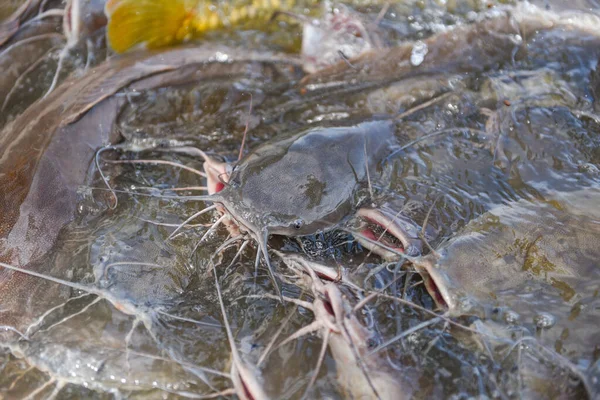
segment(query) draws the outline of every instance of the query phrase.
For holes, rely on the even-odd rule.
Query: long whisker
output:
[[[315,321],[310,324],[298,330],[283,341],[277,346],[277,348],[281,347],[290,342],[308,334],[316,331],[322,328],[323,326],[319,321]]]
[[[234,237],[228,237],[213,253],[210,258],[212,260],[218,254],[219,254],[225,250],[234,243],[239,240],[243,238],[242,234]]]
[[[193,168],[187,166],[183,164],[165,160],[145,160],[140,159],[136,160],[107,160],[106,162],[110,163],[119,164],[151,164],[168,165],[178,167],[203,177],[207,177],[205,173]]]
[[[249,93],[250,97],[250,102],[247,121],[246,122],[242,140],[238,157],[238,161],[240,161],[242,157],[248,130],[249,129],[250,117],[252,110],[253,100],[252,93]]]
[[[118,199],[114,189],[111,186],[103,172],[100,166],[100,156],[104,151],[109,150],[115,150],[114,146],[107,146],[102,148],[97,151],[95,157],[95,161],[96,167],[104,183],[113,196],[114,204],[109,204],[109,209],[115,209],[118,204]]]
[[[170,191],[176,192],[181,191],[206,191],[209,189],[205,186],[190,186],[188,187],[171,187],[167,188],[145,187],[137,187],[138,190],[149,190]]]
[[[110,188],[90,187],[91,190],[108,190],[114,193],[122,193],[130,195],[163,199],[168,199],[184,201],[204,201],[219,202],[223,201],[223,197],[218,194],[205,195],[197,196],[184,196],[164,195],[160,195],[145,193],[123,190],[114,189]]]
[[[315,383],[319,373],[321,367],[325,358],[325,354],[328,346],[329,338],[331,331],[328,329],[326,329],[324,334],[323,341],[317,362],[314,372],[308,385],[302,397],[304,400],[307,396],[310,390]]]
[[[168,190],[176,192],[179,191],[208,191],[208,187],[204,186],[192,186],[188,187],[178,187],[166,189]]]
[[[33,23],[41,20],[48,17],[63,17],[64,15],[64,10],[58,9],[50,9],[38,14],[34,17],[20,25],[20,29],[21,29]]]
[[[272,266],[270,260],[267,247],[268,234],[269,233],[265,231],[262,237],[257,235],[256,236],[256,240],[263,255],[268,269],[269,274],[275,288],[276,293],[280,298],[283,304],[283,299],[281,291],[278,283],[275,277]]]
[[[260,261],[261,252],[259,248],[257,248],[254,266],[254,284],[256,287],[258,274],[258,269]]]
[[[426,245],[434,256],[439,259],[440,258],[441,258],[440,254],[434,249],[432,247],[426,237],[425,233],[426,227],[432,211],[434,207],[437,202],[444,194],[441,194],[435,198],[427,213],[423,223],[422,228],[419,235],[421,239]]]
[[[114,262],[104,267],[103,278],[106,278],[108,274],[109,269],[110,269],[117,266],[129,265],[140,266],[145,266],[155,268],[164,268],[164,266],[162,265],[152,263],[140,262],[131,261],[131,262],[126,261],[122,261],[120,262]]]
[[[46,275],[30,270],[14,266],[0,262],[0,266],[7,269],[28,275],[36,277],[59,284],[83,291],[89,293],[95,294],[103,296],[100,290],[73,282],[68,281],[58,278],[52,276]]]
[[[10,331],[15,333],[25,340],[29,340],[29,338],[24,334],[15,328],[11,326],[5,325],[0,325],[0,330]]]
[[[363,307],[375,297],[381,294],[385,294],[383,292],[392,285],[404,276],[402,273],[401,275],[399,275],[393,279],[388,283],[379,291],[370,293],[367,297],[364,298],[356,304],[353,308],[353,313],[355,313],[361,309]]]
[[[68,44],[60,51],[58,62],[54,76],[50,86],[42,98],[46,98],[56,87],[58,83],[59,76],[63,66],[64,60],[67,56],[70,49],[73,47],[72,44]]]
[[[173,227],[175,228],[180,226],[180,224],[171,223],[167,223],[156,221],[151,220],[138,217],[135,217],[138,219],[144,222],[154,225],[158,226]],[[206,227],[213,225],[211,224],[189,224],[185,227],[189,228]]]
[[[593,392],[587,377],[580,369],[567,358],[548,347],[541,345],[535,337],[529,336],[524,336],[516,341],[508,350],[505,359],[516,347],[519,351],[523,348],[519,345],[525,342],[532,342],[538,345],[538,349],[546,353],[550,356],[556,359],[559,363],[567,368],[575,375],[579,378],[586,389],[587,393],[591,393]]]
[[[0,53],[0,58],[2,58],[6,53],[10,51],[14,48],[27,44],[37,41],[52,38],[57,38],[64,39],[64,35],[57,33],[46,33],[48,34],[43,34],[27,38],[19,41],[9,46]]]
[[[432,132],[414,140],[404,145],[400,148],[394,151],[386,157],[384,161],[386,161],[408,148],[418,143],[427,139],[445,134],[452,133],[462,130],[467,130],[471,132],[482,134],[486,135],[486,132],[477,129],[466,127],[457,127],[453,128],[445,129],[438,131]]]
[[[437,318],[439,318],[450,324],[455,326],[463,330],[480,335],[484,333],[455,321],[445,315],[439,314],[433,311],[419,305],[415,303],[399,297],[377,292],[370,292],[369,294],[363,301],[368,299],[371,300],[376,297],[382,297],[388,299],[393,300],[412,308]],[[487,336],[497,339],[498,338],[494,336],[488,335]]]
[[[163,361],[169,363],[173,363],[178,364],[184,367],[193,368],[197,368],[205,372],[211,373],[211,374],[224,377],[230,379],[231,379],[230,374],[221,371],[206,367],[199,366],[194,364],[179,360],[175,360],[162,357],[155,355],[145,353],[137,352],[133,350],[129,350],[129,353],[137,356],[156,360]]]
[[[76,312],[69,314],[65,317],[38,331],[36,333],[40,332],[49,331],[53,328],[61,324],[62,324],[71,319],[86,312],[93,306],[105,298],[98,296],[88,304]]]
[[[33,391],[26,397],[22,399],[25,400],[35,399],[37,395],[38,394],[42,392],[48,387],[53,384],[57,383],[55,378],[52,378],[47,381],[44,384]]]
[[[314,311],[314,308],[312,303],[296,298],[286,297],[288,296],[282,296],[284,301],[289,302],[301,307]],[[275,300],[280,300],[280,297],[269,293],[263,293],[256,295],[246,295],[241,297],[251,298],[255,298],[260,299],[267,298]]]
[[[227,216],[223,215],[207,230],[197,243],[194,248],[191,254],[195,253],[200,244],[203,242],[206,237],[216,229]]]
[[[27,75],[41,64],[46,58],[46,56],[61,46],[54,46],[47,51],[43,54],[34,62],[22,73],[18,77],[13,84],[10,90],[6,95],[1,107],[0,108],[0,112],[4,111],[7,105],[9,100],[12,96],[19,86],[21,82]]]
[[[265,349],[259,358],[257,364],[258,367],[263,363],[266,358],[270,353],[271,349],[291,319],[295,314],[298,308],[297,304],[293,309],[280,324],[278,329],[273,336],[267,345]]]
[[[196,147],[190,146],[178,146],[176,147],[171,147],[167,149],[163,149],[157,148],[152,150],[157,151],[167,151],[171,153],[176,152],[174,153],[184,154],[193,157],[202,157],[205,162],[211,159],[205,152],[200,149]]]
[[[65,280],[48,275],[43,274],[30,270],[0,262],[0,267],[35,277],[79,290],[96,295],[112,304],[118,310],[128,315],[137,315],[138,311],[138,307],[131,303],[115,296],[108,291],[104,291],[92,286],[85,285]]]
[[[439,318],[433,318],[429,320],[416,325],[411,328],[406,330],[383,343],[369,353],[369,356],[373,355],[396,341],[401,339],[407,336],[428,326],[432,325],[441,321],[443,319]]]
[[[343,328],[344,338],[348,344],[353,354],[355,359],[368,383],[371,390],[377,399],[382,400],[375,386],[372,381],[367,369],[367,367],[364,362],[357,350],[351,335],[349,333],[343,321],[342,320],[341,327]]]
[[[365,166],[367,178],[368,187],[371,201],[372,201],[374,197],[372,184],[371,182],[369,170],[369,165],[368,160],[369,162],[369,157],[367,153],[367,136],[365,136],[365,137],[364,143],[363,141],[364,146]]]
[[[199,325],[207,326],[208,327],[220,328],[223,327],[219,324],[210,323],[201,321],[186,317],[177,316],[163,311],[157,310],[156,311],[156,312],[162,315],[164,315],[173,319],[191,323]]]
[[[216,209],[216,205],[212,205],[194,214],[179,225],[167,238],[167,240],[169,240],[175,236],[177,232],[178,232],[191,221],[197,217],[209,211]]]
[[[226,269],[229,269],[237,260],[240,257],[244,250],[250,242],[249,240],[245,240],[240,247],[234,256],[232,260]]]
[[[235,343],[229,322],[228,320],[219,282],[216,266],[213,259],[211,257],[212,270],[214,277],[218,298],[229,344],[232,352],[233,361],[232,374],[235,370],[236,375],[239,375],[239,379],[242,380],[246,378],[242,375],[248,375],[245,367]],[[262,394],[262,387],[253,384],[254,382],[248,383],[253,387],[251,388],[246,386],[246,382],[242,382],[243,388],[249,391],[253,389],[259,392],[260,398],[266,398],[266,396]],[[255,393],[251,393],[252,398],[254,394]],[[236,379],[233,375],[232,379]],[[235,380],[234,381],[234,387],[235,385]]]
[[[450,96],[454,92],[447,92],[427,101],[416,106],[394,117],[394,120],[399,120],[411,115],[416,112],[426,108]]]

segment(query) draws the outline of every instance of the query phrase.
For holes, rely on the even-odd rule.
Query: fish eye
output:
[[[297,220],[293,222],[293,226],[295,229],[299,229],[303,227],[304,223],[305,222],[301,219],[297,219]]]

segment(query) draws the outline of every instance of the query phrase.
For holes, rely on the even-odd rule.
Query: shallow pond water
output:
[[[599,224],[597,187],[600,183],[600,71],[600,31],[555,28],[520,37],[518,30],[497,34],[506,48],[483,48],[487,51],[472,60],[491,60],[483,66],[441,57],[405,74],[338,80],[358,73],[363,64],[350,62],[341,73],[305,78],[298,62],[233,62],[241,54],[221,52],[230,59],[203,75],[202,66],[179,70],[154,84],[132,84],[100,103],[73,126],[84,126],[111,106],[109,128],[123,137],[123,148],[103,150],[97,163],[118,197],[116,205],[94,163],[88,166],[87,181],[78,186],[76,218],[59,231],[50,251],[27,265],[39,272],[82,285],[79,289],[34,278],[11,300],[0,298],[1,347],[0,352],[0,398],[202,398],[230,388],[231,353],[211,271],[216,249],[230,237],[223,227],[207,232],[219,215],[207,212],[170,238],[177,225],[208,204],[171,197],[199,193],[174,189],[205,185],[205,180],[190,171],[167,165],[112,163],[112,160],[154,159],[172,161],[201,170],[203,160],[187,154],[168,152],[168,145],[185,144],[233,162],[237,158],[247,126],[246,153],[280,134],[313,127],[398,117],[394,123],[395,149],[434,132],[438,132],[403,149],[372,171],[372,189],[379,204],[389,204],[429,230],[429,244],[434,252],[475,230],[474,224],[497,224],[493,212],[504,206],[512,209],[525,202],[539,213],[539,224],[547,223],[546,204],[566,213],[565,219],[549,220],[565,229],[567,239],[586,223]],[[395,398],[576,398],[600,396],[600,342],[594,334],[600,321],[600,274],[576,277],[587,282],[577,286],[541,272],[523,287],[499,291],[491,302],[474,311],[451,316],[453,325],[405,302],[441,313],[413,265],[386,263],[357,243],[350,234],[337,230],[300,238],[272,237],[269,243],[273,249],[298,253],[334,268],[344,268],[344,277],[363,291],[339,284],[348,302],[355,304],[374,290],[396,298],[377,297],[355,314],[372,333],[372,350],[398,335],[406,334],[378,352],[381,364],[407,388]],[[236,259],[237,246],[224,250],[216,268],[235,342],[245,362],[256,367],[265,392],[273,398],[302,398],[313,376],[322,344],[322,335],[310,334],[263,354],[274,338],[279,342],[315,319],[309,308],[278,302],[264,262],[255,266],[256,248],[252,243]],[[402,40],[425,40],[455,25],[468,25],[488,9],[486,2],[406,2],[389,8],[382,22],[386,45],[402,45]],[[352,398],[353,394],[336,377],[342,367],[328,351],[307,398]],[[283,23],[281,37],[268,37],[257,30],[209,37],[216,44],[247,45],[257,51],[291,49],[279,43],[292,43]],[[33,86],[28,95],[19,91],[10,97],[0,122],[12,121],[50,86],[51,74],[40,69],[38,87],[28,79],[18,83]],[[272,257],[273,266],[281,278],[283,296],[312,301],[314,296],[279,258]],[[524,266],[544,266],[549,256],[517,241],[509,263],[525,254]],[[374,20],[382,7],[373,3],[354,6],[364,18]],[[568,193],[586,190],[592,200],[569,209]],[[528,305],[531,315],[505,308],[516,298]],[[583,246],[586,259],[600,259],[600,249]],[[599,12],[592,0],[572,7]],[[74,60],[71,67],[81,72],[85,62]],[[597,230],[590,229],[588,240],[600,240]],[[458,42],[467,47],[473,43],[475,35]],[[412,109],[435,98],[427,108]],[[564,263],[582,260],[563,256]],[[49,49],[35,49],[35,57]]]

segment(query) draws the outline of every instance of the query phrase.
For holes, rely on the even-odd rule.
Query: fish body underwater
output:
[[[470,222],[461,231],[437,248],[435,253],[414,262],[418,269],[422,271],[427,289],[439,305],[453,315],[475,315],[485,320],[499,321],[507,327],[521,326],[535,336],[541,345],[555,349],[577,365],[593,365],[593,349],[600,345],[597,329],[600,318],[598,296],[600,289],[600,250],[598,246],[600,235],[600,214],[597,205],[600,200],[600,189],[591,187],[576,192],[557,192],[546,201],[536,200],[522,200],[497,207]]]

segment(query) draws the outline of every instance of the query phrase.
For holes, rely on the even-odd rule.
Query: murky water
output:
[[[514,50],[483,68],[476,64],[469,69],[442,58],[439,68],[429,67],[422,49],[408,60],[429,70],[399,77],[375,76],[347,81],[340,87],[304,84],[302,71],[296,63],[247,62],[223,64],[219,72],[175,75],[150,89],[126,87],[82,117],[79,127],[111,106],[109,126],[137,148],[178,141],[232,161],[236,161],[247,124],[246,149],[253,149],[279,134],[315,126],[393,117],[441,95],[441,99],[394,122],[396,148],[434,132],[440,132],[401,151],[373,172],[373,188],[379,202],[391,204],[431,231],[430,247],[442,250],[452,238],[469,235],[499,207],[531,204],[540,224],[558,224],[565,236],[550,234],[552,250],[581,233],[585,240],[599,240],[596,185],[600,184],[600,131],[598,70],[600,30],[585,32],[559,28],[532,34],[523,45],[513,40]],[[34,278],[10,302],[0,296],[0,326],[16,327],[9,322],[19,320],[21,335],[5,328],[0,355],[0,396],[7,398],[197,398],[230,388],[231,355],[211,271],[210,259],[229,234],[222,226],[199,241],[219,216],[207,212],[170,239],[175,227],[207,204],[157,197],[199,193],[192,190],[177,192],[173,188],[205,185],[204,179],[189,171],[166,165],[113,164],[110,160],[148,159],[173,161],[201,170],[202,159],[160,150],[156,151],[104,151],[99,165],[118,196],[116,208],[94,164],[78,191],[76,219],[61,230],[51,251],[34,261],[34,270],[85,286],[76,289]],[[543,270],[523,286],[495,292],[495,299],[477,311],[451,317],[469,331],[441,320],[422,326],[432,315],[396,300],[378,297],[357,313],[359,319],[375,333],[373,349],[402,332],[410,332],[379,352],[387,368],[397,372],[414,398],[581,398],[600,394],[600,342],[598,338],[600,277],[592,262],[584,276],[560,280]],[[264,263],[255,268],[256,247],[250,244],[235,261],[237,246],[224,250],[217,269],[230,324],[244,361],[255,366],[274,336],[278,343],[314,320],[312,311],[265,296],[275,292]],[[349,280],[363,289],[363,294],[343,287],[349,302],[356,303],[370,291],[380,291],[434,311],[437,307],[413,266],[382,262],[340,230],[303,238],[271,238],[272,248],[302,253],[334,268],[343,267]],[[386,46],[400,45],[404,40],[424,40],[455,25],[469,24],[489,8],[482,2],[406,2],[391,6],[380,25]],[[259,365],[260,379],[271,398],[302,398],[313,375],[322,343],[321,335],[310,334],[274,349]],[[57,58],[51,57],[19,79],[17,91],[2,79],[0,86],[6,100],[0,119],[2,124],[14,119],[50,87]],[[299,29],[287,30],[284,22],[274,34],[252,31],[214,35],[208,41],[292,52]],[[353,398],[336,377],[340,366],[328,351],[308,398]],[[106,55],[100,35],[86,50],[73,50],[64,74],[100,63]],[[42,45],[21,47],[22,53],[1,53],[0,65],[14,65],[19,74],[31,64],[17,58],[23,53],[37,59],[61,42],[52,36]],[[274,268],[282,276],[284,296],[312,301],[310,290],[294,281],[288,268],[273,256]],[[586,260],[600,260],[600,247],[577,245],[560,258],[576,276],[584,248]],[[524,253],[529,266],[545,266],[550,256],[525,245],[502,259],[509,264]],[[372,3],[354,6],[366,20],[375,20],[382,6]],[[568,193],[587,190],[592,200],[570,208]],[[598,12],[597,1],[573,3],[575,9]],[[532,221],[523,228],[532,244],[540,238]],[[529,314],[506,307],[516,301],[526,304]],[[550,220],[547,203],[566,214]],[[485,48],[491,60],[504,49]],[[515,220],[512,231],[526,218]],[[472,251],[484,246],[474,241]]]

